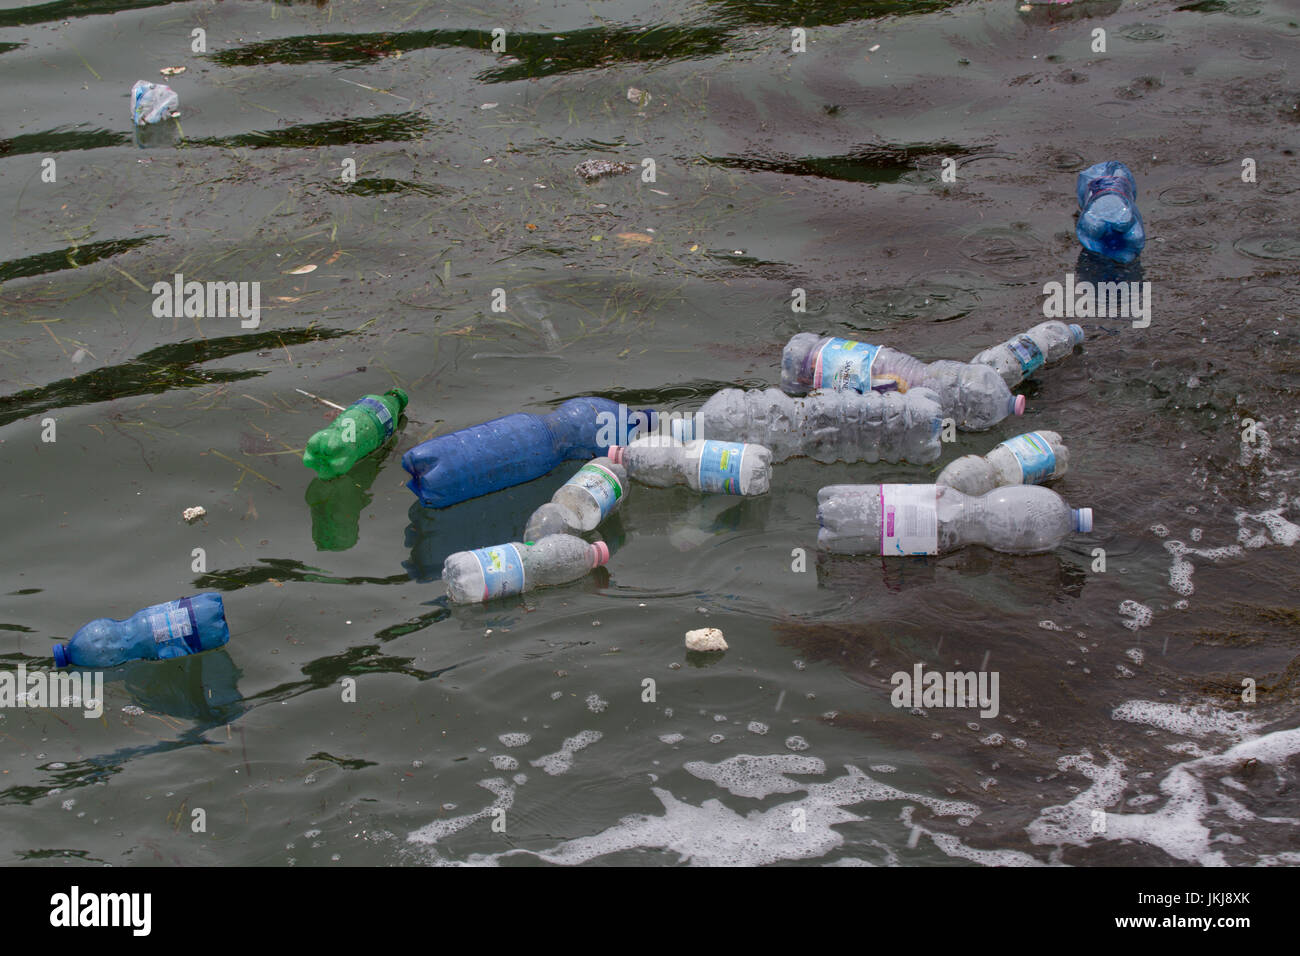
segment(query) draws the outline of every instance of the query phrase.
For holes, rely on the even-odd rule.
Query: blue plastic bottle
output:
[[[159,660],[200,653],[226,644],[230,637],[221,595],[210,592],[146,608],[125,620],[97,619],[81,627],[67,644],[54,644],[53,654],[56,667],[113,667],[130,660]]]
[[[1145,243],[1144,224],[1137,205],[1137,187],[1131,171],[1122,162],[1110,161],[1096,164],[1079,173],[1076,188],[1080,213],[1076,229],[1078,239],[1086,249],[1121,263],[1131,262],[1139,255]]]
[[[407,485],[425,507],[443,507],[536,479],[566,460],[595,458],[606,454],[610,446],[627,444],[639,429],[654,429],[656,416],[652,410],[632,412],[618,403],[594,396],[567,400],[547,415],[517,413],[431,439],[405,452],[401,466],[413,476]]]

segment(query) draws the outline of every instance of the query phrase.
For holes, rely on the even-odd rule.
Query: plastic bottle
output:
[[[959,428],[983,431],[1010,415],[1023,415],[1026,398],[1012,394],[1004,381],[987,366],[951,361],[923,362],[907,354],[893,349],[840,338],[822,337],[812,333],[798,333],[786,344],[782,358],[782,390],[793,395],[801,395],[816,389],[851,390],[864,393],[870,390],[896,390],[904,393],[915,387],[929,388],[936,393],[945,412],[954,417]]]
[[[164,84],[157,84],[139,79],[132,87],[130,95],[132,111],[132,118],[134,125],[139,126],[157,123],[166,118],[178,107],[178,96],[171,88]]]
[[[1145,243],[1144,225],[1137,203],[1137,187],[1132,173],[1125,164],[1115,161],[1096,163],[1078,174],[1076,190],[1080,212],[1076,228],[1077,238],[1086,249],[1122,263],[1129,263],[1139,255]]]
[[[230,638],[221,596],[216,593],[209,592],[143,609],[126,620],[97,619],[81,627],[67,644],[54,644],[53,654],[56,667],[113,667],[130,660],[159,660],[200,653],[226,644]]]
[[[612,461],[625,467],[628,475],[636,481],[656,488],[682,484],[704,493],[748,496],[766,494],[770,488],[772,452],[763,445],[715,440],[694,440],[683,443],[663,436],[649,436],[635,440],[630,445],[610,447],[609,456]]]
[[[535,543],[510,543],[452,554],[444,562],[442,577],[447,586],[450,599],[455,603],[477,603],[527,592],[539,587],[560,585],[579,579],[592,569],[608,562],[609,549],[603,542],[591,543],[571,535],[560,534],[548,536]]]
[[[324,429],[317,432],[308,440],[302,462],[317,472],[322,479],[332,479],[347,473],[357,462],[383,445],[392,435],[403,410],[410,400],[401,388],[393,388],[381,395],[366,395],[347,407]]]
[[[570,398],[548,415],[518,413],[433,438],[405,452],[401,465],[413,478],[406,484],[426,507],[444,507],[541,477],[565,460],[587,459],[606,454],[609,447],[630,441],[639,428],[655,428],[656,418],[654,411],[628,412],[626,407],[599,397]]]
[[[884,484],[880,485],[838,485],[823,487],[818,494],[819,547],[829,552],[845,554],[918,555],[942,554],[970,544],[981,544],[997,551],[1026,554],[1053,550],[1072,533],[1092,531],[1092,512],[1090,508],[1072,509],[1055,492],[1039,486],[1021,485],[999,488],[983,496],[969,496],[944,485],[916,484]]]
[[[971,360],[972,364],[982,364],[994,367],[1008,387],[1014,387],[1043,365],[1056,361],[1070,354],[1075,346],[1084,342],[1084,332],[1081,326],[1053,320],[1041,323],[999,345],[981,351]]]
[[[555,492],[550,501],[538,508],[529,519],[524,534],[527,540],[536,541],[553,534],[578,534],[592,531],[607,517],[619,508],[625,499],[628,491],[627,474],[623,467],[606,456],[585,464]]]
[[[761,444],[771,450],[773,462],[803,455],[821,462],[931,462],[940,458],[943,411],[934,392],[916,387],[905,394],[890,392],[822,391],[804,398],[794,398],[775,388],[760,390],[724,389],[714,394],[691,418],[671,420],[672,436],[681,441],[702,438]]]
[[[970,496],[984,495],[995,488],[1023,484],[1041,484],[1063,476],[1069,467],[1069,452],[1058,433],[1051,431],[1040,431],[1018,435],[1002,442],[984,456],[967,455],[950,462],[935,479],[936,484],[945,485]]]

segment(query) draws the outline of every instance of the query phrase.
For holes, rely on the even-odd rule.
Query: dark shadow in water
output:
[[[897,181],[905,174],[913,170],[919,158],[936,156],[951,157],[971,154],[975,149],[951,143],[925,143],[921,144],[885,144],[861,147],[847,154],[825,157],[779,158],[769,159],[753,157],[701,157],[699,163],[752,172],[766,172],[787,175],[818,177],[850,182],[880,183]]]
[[[969,547],[953,554],[940,557],[919,557],[847,556],[818,551],[816,561],[817,586],[866,598],[884,591],[899,593],[918,588],[941,588],[966,587],[958,579],[996,575],[999,581],[1013,582],[1040,591],[1043,602],[1048,603],[1063,594],[1078,598],[1088,580],[1088,565],[1082,561],[1072,562],[1056,554],[1030,555],[1006,555],[980,547]]]
[[[0,11],[0,28],[38,24],[87,16],[112,14],[117,12],[169,5],[176,0],[55,0],[52,2]]]
[[[134,360],[118,365],[91,370],[79,376],[0,397],[0,426],[48,410],[115,400],[138,395],[161,393],[176,388],[186,388],[247,379],[267,374],[261,370],[199,370],[193,366],[243,353],[296,344],[326,340],[350,334],[347,330],[313,329],[280,330],[181,342],[162,346],[142,353]]]
[[[1080,249],[1075,268],[1076,281],[1085,281],[1096,284],[1106,282],[1142,282],[1144,273],[1140,256],[1129,263],[1121,263],[1097,254],[1087,249]]]
[[[1049,26],[1069,21],[1108,16],[1116,12],[1121,8],[1123,0],[1076,0],[1069,4],[1052,3],[1050,4],[1038,3],[1026,10],[1017,2],[1019,16],[1030,24]]]
[[[22,43],[9,43],[0,43],[0,54],[2,54],[26,46]]]
[[[410,579],[405,575],[396,575],[384,578],[364,576],[340,577],[291,559],[261,558],[258,566],[249,566],[209,572],[195,578],[193,584],[196,589],[228,592],[271,582],[301,582],[351,585],[358,584],[404,584]]]
[[[47,155],[69,151],[94,149],[122,145],[130,141],[131,137],[125,133],[103,129],[79,129],[73,126],[65,126],[37,133],[25,134],[6,139],[0,139],[0,156],[13,156],[25,154],[38,154]]]
[[[373,196],[406,193],[413,193],[435,197],[449,192],[444,187],[389,178],[360,178],[351,183],[331,182],[328,187],[333,192],[345,195]]]
[[[659,411],[676,402],[705,399],[720,390],[728,388],[760,388],[775,387],[772,382],[760,379],[747,379],[734,382],[699,380],[656,388],[628,389],[611,389],[603,391],[589,391],[544,401],[538,404],[557,406],[573,398],[592,396],[604,398],[629,406],[629,415],[643,408],[650,408]]]
[[[887,17],[931,13],[961,4],[966,0],[707,0],[713,18],[724,23],[778,25],[784,24],[806,28]]]
[[[163,237],[160,233],[131,238],[104,240],[33,255],[0,263],[0,282],[86,266],[100,260],[114,256]]]
[[[419,140],[434,131],[437,125],[416,111],[367,117],[332,120],[223,137],[189,138],[178,144],[184,148],[209,147],[234,148],[309,148],[332,145],[349,145]]]

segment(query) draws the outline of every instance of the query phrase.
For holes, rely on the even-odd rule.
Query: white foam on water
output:
[[[412,843],[432,845],[452,834],[461,831],[479,821],[491,817],[498,811],[507,811],[513,806],[516,788],[501,778],[492,778],[478,782],[480,786],[494,794],[495,798],[491,804],[476,812],[452,818],[436,820],[408,834],[407,840]]]
[[[522,746],[530,742],[532,735],[525,733],[507,733],[499,735],[498,739],[501,744],[506,747],[511,748]]]
[[[658,739],[665,744],[672,745],[678,743],[684,739],[684,735],[680,733],[667,733],[659,735]]]
[[[1158,537],[1163,537],[1167,536],[1169,532],[1167,527],[1161,524],[1153,524],[1149,530]]]
[[[750,721],[747,726],[747,730],[752,733],[759,735],[764,735],[768,733],[769,729],[768,725],[758,721]]]
[[[1124,653],[1130,660],[1139,665],[1143,663],[1145,659],[1145,652],[1140,648],[1130,648]]]
[[[766,756],[739,755],[716,763],[693,761],[685,764],[683,768],[696,777],[709,781],[735,795],[762,799],[774,793],[791,793],[804,790],[807,785],[790,779],[786,774],[824,774],[826,770],[824,762],[816,757],[787,754],[775,754]]]
[[[786,739],[785,746],[792,751],[800,751],[809,749],[810,745],[803,736],[793,735]]]
[[[599,731],[585,730],[564,740],[559,751],[531,761],[532,766],[540,767],[546,774],[554,776],[565,773],[572,767],[575,753],[599,741],[603,736]]]
[[[1129,700],[1115,708],[1110,716],[1116,720],[1142,724],[1183,736],[1202,738],[1211,734],[1220,734],[1235,740],[1241,740],[1255,729],[1256,722],[1248,713],[1227,711],[1207,704],[1196,706],[1141,700]]]
[[[585,702],[589,711],[598,714],[604,711],[607,707],[608,703],[593,692],[592,694],[588,695]]]
[[[1135,631],[1150,624],[1153,616],[1151,608],[1131,600],[1125,600],[1119,606],[1119,614],[1126,618],[1122,623],[1131,630]]]
[[[518,761],[513,757],[506,755],[495,755],[490,759],[494,769],[501,771],[512,771],[518,769]]]

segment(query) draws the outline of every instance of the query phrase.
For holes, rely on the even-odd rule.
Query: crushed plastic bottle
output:
[[[209,592],[146,608],[125,620],[97,619],[81,627],[67,643],[54,645],[53,654],[56,667],[113,667],[130,660],[160,660],[200,653],[226,644],[230,637],[221,595]]]
[[[971,359],[972,364],[981,364],[993,367],[1009,388],[1017,385],[1039,368],[1069,355],[1084,339],[1084,332],[1081,326],[1053,320],[1041,323],[999,345],[983,350]]]
[[[138,80],[133,86],[130,94],[133,125],[140,126],[154,124],[170,117],[171,113],[177,109],[179,100],[175,91],[165,84],[157,84],[144,80]]]
[[[656,488],[682,484],[704,493],[748,496],[766,494],[770,486],[772,453],[760,444],[731,442],[716,440],[694,440],[684,443],[661,436],[648,436],[636,440],[629,445],[612,447],[608,455],[612,461],[625,467],[628,475],[636,481]]]
[[[1080,211],[1075,232],[1080,242],[1088,250],[1121,263],[1129,263],[1139,255],[1145,244],[1144,224],[1137,204],[1137,187],[1132,173],[1125,164],[1115,161],[1096,163],[1078,174],[1076,192]]]
[[[970,496],[984,495],[995,488],[1023,484],[1040,484],[1057,479],[1067,472],[1070,459],[1069,452],[1058,433],[1045,430],[1015,436],[999,444],[985,456],[967,455],[950,462],[935,479],[936,484],[945,485]]]
[[[365,395],[338,414],[328,427],[317,432],[307,441],[302,463],[317,472],[322,479],[333,479],[345,474],[360,460],[379,448],[391,438],[409,399],[401,388],[393,388],[380,395]]]
[[[1053,550],[1072,533],[1092,531],[1092,512],[1089,508],[1071,509],[1061,497],[1049,489],[1029,484],[998,488],[983,496],[968,496],[947,486],[931,484],[885,484],[877,485],[833,485],[820,489],[818,547],[828,552],[843,554],[876,554],[888,556],[943,554],[974,543],[1007,553],[1029,554]]]
[[[1024,414],[1025,397],[1012,394],[1004,380],[987,366],[946,360],[926,363],[898,350],[835,337],[824,337],[811,333],[800,333],[792,337],[783,350],[781,388],[788,394],[801,395],[817,389],[852,390],[859,392],[895,390],[906,393],[912,388],[924,387],[936,393],[945,412],[955,418],[957,426],[965,430],[984,430],[1010,415]]]
[[[591,543],[570,535],[550,535],[535,543],[514,542],[452,554],[445,560],[442,575],[452,602],[460,604],[477,603],[520,594],[540,587],[561,585],[577,580],[609,560],[609,548],[602,542]]]
[[[771,450],[773,462],[804,455],[820,462],[899,462],[928,463],[940,458],[943,414],[936,394],[928,389],[914,387],[905,394],[894,392],[821,391],[802,398],[792,397],[775,388],[760,390],[725,389],[716,393],[688,419],[674,419],[671,423],[672,436],[680,441],[704,438],[760,444]]]
[[[574,476],[554,493],[551,500],[536,510],[528,521],[524,534],[527,540],[536,541],[553,534],[578,534],[592,531],[607,517],[621,507],[628,494],[627,471],[620,465],[605,456],[583,465]]]

